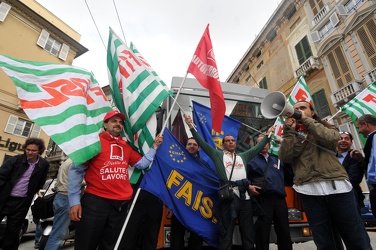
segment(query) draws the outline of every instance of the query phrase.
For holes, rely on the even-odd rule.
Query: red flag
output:
[[[209,26],[208,24],[193,56],[192,60],[190,64],[187,72],[193,74],[203,87],[209,90],[210,101],[212,116],[212,129],[219,133],[221,132],[222,122],[223,121],[226,109],[222,89],[220,84],[218,72],[215,59],[209,31]]]

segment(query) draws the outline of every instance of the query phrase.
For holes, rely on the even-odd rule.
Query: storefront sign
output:
[[[7,140],[3,140],[1,135],[0,137],[0,148],[2,148],[4,147],[8,149],[8,151],[12,152],[16,150],[21,151],[23,151],[22,144],[20,143],[14,142],[13,143],[9,137]]]

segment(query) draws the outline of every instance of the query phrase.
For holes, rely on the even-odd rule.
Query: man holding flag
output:
[[[152,147],[143,157],[137,152],[131,148],[121,136],[125,119],[125,115],[115,110],[107,113],[104,119],[104,131],[100,133],[101,152],[83,165],[77,166],[73,165],[69,171],[68,180],[68,195],[70,207],[70,219],[74,221],[78,221],[76,233],[75,249],[84,250],[84,249],[91,250],[99,249],[108,250],[113,250],[119,235],[127,214],[129,201],[131,199],[133,192],[129,182],[128,167],[130,165],[140,169],[144,169],[148,167],[153,160],[157,148],[162,142],[162,136],[157,136]],[[87,184],[84,195],[80,205],[80,186],[84,177]]]
[[[233,232],[235,227],[236,219],[238,219],[240,227],[243,244],[243,249],[254,249],[255,239],[253,220],[251,195],[257,192],[256,187],[251,185],[246,176],[246,164],[253,159],[269,141],[269,137],[265,136],[263,140],[254,147],[242,153],[235,154],[236,143],[235,138],[231,135],[226,135],[223,139],[223,145],[224,151],[216,150],[203,140],[193,127],[192,117],[185,115],[185,121],[188,125],[193,136],[199,145],[213,161],[220,181],[221,186],[230,182],[234,192],[234,198],[229,201],[222,201],[219,205],[219,222],[221,230],[219,237],[219,250],[230,250],[232,247],[232,240]],[[268,129],[268,134],[274,133],[274,126]]]

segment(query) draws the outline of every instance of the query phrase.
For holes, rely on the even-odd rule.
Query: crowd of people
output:
[[[293,107],[301,113],[300,118],[285,117],[278,157],[269,152],[271,136],[275,129],[274,125],[257,137],[255,146],[244,152],[236,152],[237,138],[230,134],[223,137],[223,151],[212,147],[196,132],[191,116],[184,115],[185,120],[193,137],[189,138],[186,145],[188,152],[201,161],[200,150],[204,151],[214,163],[220,186],[229,186],[233,194],[232,199],[220,200],[216,212],[219,228],[218,249],[231,250],[235,224],[239,225],[243,249],[269,249],[269,237],[273,222],[276,233],[278,249],[285,250],[292,249],[286,200],[285,186],[292,186],[301,199],[317,249],[343,249],[343,243],[347,249],[371,250],[370,240],[360,216],[360,209],[364,204],[360,183],[367,172],[367,181],[371,188],[370,195],[371,206],[376,207],[376,121],[376,116],[364,115],[358,118],[356,126],[360,134],[367,138],[363,154],[358,150],[352,150],[353,135],[346,131],[340,131],[333,125],[320,119],[309,102],[299,100]],[[142,189],[124,231],[123,227],[133,198],[139,186],[130,184],[127,167],[132,166],[146,171],[152,162],[163,139],[163,135],[157,135],[152,146],[143,157],[121,137],[126,116],[118,111],[112,111],[105,114],[103,131],[99,135],[102,151],[82,165],[76,165],[69,159],[60,166],[54,190],[56,194],[53,205],[54,211],[53,227],[46,246],[48,250],[59,249],[71,221],[76,221],[75,250],[92,250],[133,249],[152,250],[156,249],[164,202],[150,193]],[[29,137],[24,143],[24,154],[11,157],[0,167],[0,219],[7,215],[7,223],[2,248],[6,250],[17,249],[19,244],[18,233],[35,194],[44,187],[50,164],[41,156],[45,149],[43,140]],[[166,215],[171,219],[171,250],[184,249],[186,230],[190,233],[187,249],[201,249],[204,241],[200,236],[189,230],[176,218],[170,209]],[[87,185],[82,195],[82,182]],[[260,213],[255,213],[255,207],[261,208]]]

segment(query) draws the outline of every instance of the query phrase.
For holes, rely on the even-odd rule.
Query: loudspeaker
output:
[[[300,119],[301,117],[301,112],[298,110],[294,109],[292,105],[286,102],[286,98],[284,94],[282,92],[276,91],[277,92],[272,92],[265,97],[261,104],[260,109],[261,112],[264,117],[268,119],[273,119],[279,116],[283,116],[292,117],[296,119]]]

